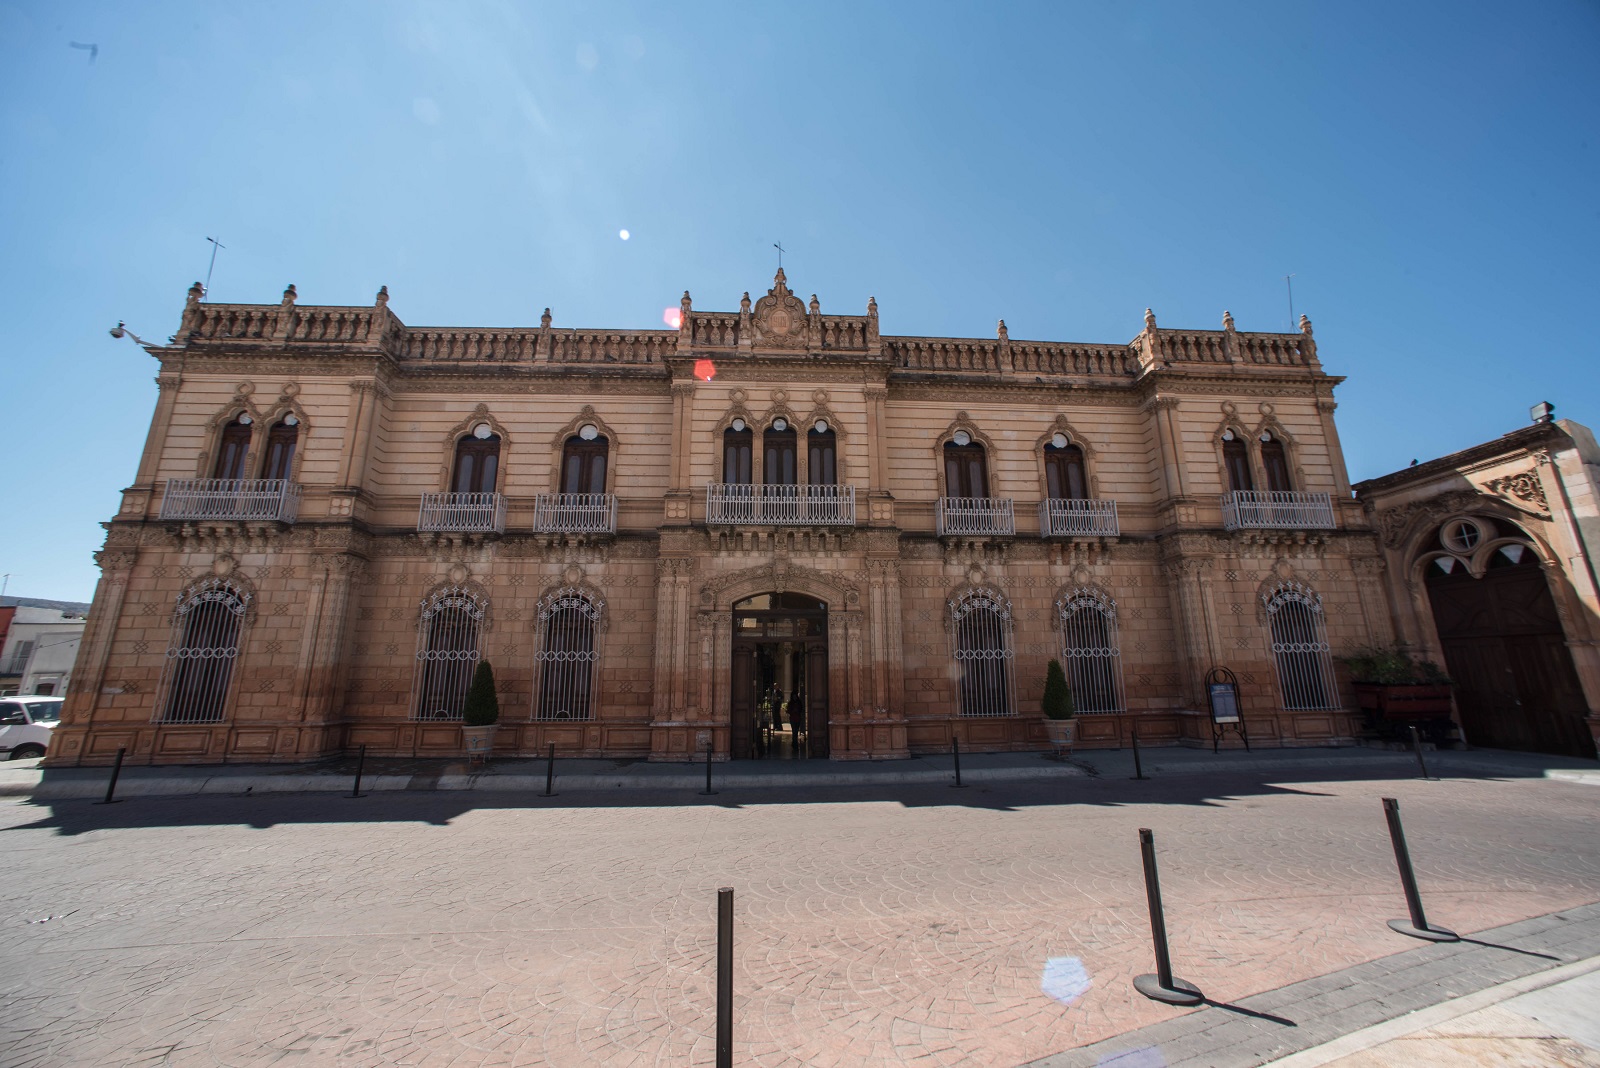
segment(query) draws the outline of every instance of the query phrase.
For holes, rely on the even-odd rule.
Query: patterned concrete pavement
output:
[[[752,1065],[1014,1065],[1169,1019],[1176,1012],[1135,995],[1130,977],[1151,967],[1135,828],[1155,827],[1177,972],[1227,1002],[1410,948],[1382,922],[1404,913],[1378,797],[1399,796],[1431,919],[1468,933],[1600,899],[1600,791],[1589,785],[1534,779],[1389,780],[1351,768],[1337,782],[1280,770],[1137,783],[1111,777],[982,787],[903,786],[775,792],[727,790],[713,799],[569,792],[553,799],[485,794],[146,798],[104,808],[82,801],[0,803],[0,837],[8,876],[0,888],[0,1063],[7,1065],[711,1065],[714,888],[737,888],[737,1063]]]

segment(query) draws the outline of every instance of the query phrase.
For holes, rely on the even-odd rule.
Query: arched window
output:
[[[536,658],[539,670],[539,699],[535,714],[539,720],[588,720],[594,718],[595,692],[595,672],[598,659],[598,629],[604,604],[571,587],[552,594],[540,602],[538,618],[540,624],[539,645]]]
[[[1269,623],[1271,642],[1284,708],[1289,711],[1338,708],[1330,647],[1327,638],[1321,597],[1300,583],[1284,583],[1263,597]]]
[[[287,480],[291,477],[294,454],[297,446],[298,417],[291,413],[286,415],[268,431],[267,449],[262,478],[272,480]]]
[[[1056,500],[1082,500],[1088,498],[1083,451],[1080,447],[1067,441],[1064,435],[1056,435],[1060,443],[1053,442],[1045,446],[1044,454],[1048,498]]]
[[[451,587],[438,591],[422,603],[414,694],[413,715],[420,720],[460,720],[467,690],[480,657],[480,637],[487,604],[463,587]]]
[[[174,618],[174,638],[167,651],[162,697],[157,704],[157,723],[215,723],[223,720],[251,594],[229,580],[213,577],[193,587],[181,597]]]
[[[984,447],[973,441],[967,432],[959,431],[944,446],[944,454],[946,481],[946,496],[960,498],[989,498]]]
[[[1260,451],[1267,482],[1267,488],[1271,491],[1291,491],[1292,487],[1284,445],[1269,432],[1262,432]]]
[[[797,436],[792,426],[783,418],[776,418],[763,435],[764,451],[763,482],[767,485],[794,486],[797,481]]]
[[[808,449],[808,483],[815,486],[837,484],[837,468],[836,435],[825,420],[818,419],[807,435]]]
[[[1125,711],[1122,695],[1119,646],[1115,602],[1103,592],[1089,587],[1079,587],[1057,602],[1062,638],[1063,660],[1076,711],[1086,713],[1117,712]]]
[[[451,489],[455,493],[495,493],[501,440],[488,423],[479,423],[470,434],[457,441]]]
[[[956,641],[955,655],[959,676],[958,683],[959,711],[962,716],[997,716],[1013,714],[1011,618],[1010,606],[1000,595],[990,590],[977,588],[950,602]]]
[[[243,413],[222,427],[212,477],[218,479],[237,480],[245,478],[246,460],[250,449],[253,419],[249,414]]]
[[[567,439],[563,449],[560,492],[566,494],[602,494],[606,492],[606,483],[609,445],[606,438],[599,435],[597,426],[589,424],[580,428],[579,433]]]
[[[742,419],[736,419],[724,433],[723,483],[738,485],[750,485],[752,480],[752,432]]]
[[[1230,429],[1222,433],[1222,450],[1229,491],[1246,492],[1253,489],[1253,485],[1247,449],[1244,440],[1234,431]]]

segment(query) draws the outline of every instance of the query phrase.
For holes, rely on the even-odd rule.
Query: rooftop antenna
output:
[[[5,573],[3,576],[3,581],[0,581],[0,596],[4,596],[5,590],[8,586],[11,573]]]
[[[1291,273],[1285,276],[1286,284],[1288,292],[1289,318],[1289,331],[1294,332],[1296,328],[1293,310],[1292,287],[1292,279],[1295,273]]]
[[[210,259],[210,263],[203,291],[208,297],[217,251],[222,248],[225,248],[218,239],[209,236],[205,239],[213,244],[213,248]]]
[[[782,257],[784,250],[780,242],[776,243],[772,246],[778,250],[778,267],[780,271],[782,268]]]

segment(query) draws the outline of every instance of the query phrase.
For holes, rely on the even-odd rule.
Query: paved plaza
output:
[[[1580,782],[1446,770],[1443,781],[1412,779],[1404,764],[1300,763],[1134,782],[1111,771],[1039,782],[726,790],[708,799],[686,792],[567,790],[548,800],[526,794],[400,791],[355,799],[329,794],[136,798],[107,807],[81,800],[0,802],[0,841],[7,858],[0,957],[0,1063],[10,1065],[712,1065],[715,888],[736,887],[736,1063],[774,1067],[859,1065],[1014,1066],[1174,1020],[1185,1012],[1144,1000],[1129,981],[1152,967],[1136,828],[1155,828],[1176,971],[1224,1005],[1419,947],[1383,924],[1405,912],[1378,798],[1399,797],[1430,918],[1465,934],[1600,901],[1600,788]]]

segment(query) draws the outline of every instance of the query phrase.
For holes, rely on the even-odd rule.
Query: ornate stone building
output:
[[[1068,343],[988,339],[881,335],[875,301],[854,315],[831,314],[791,293],[781,270],[766,295],[724,313],[698,310],[685,293],[676,330],[596,330],[559,327],[476,329],[406,327],[387,305],[301,307],[291,285],[278,305],[205,304],[195,286],[169,344],[146,346],[160,364],[158,401],[138,472],[109,528],[90,625],[52,762],[104,762],[122,745],[136,760],[294,762],[365,743],[374,754],[456,754],[462,694],[475,663],[491,661],[501,696],[500,751],[686,759],[699,752],[868,759],[945,749],[1020,750],[1043,745],[1039,700],[1049,659],[1068,666],[1085,746],[1211,740],[1201,680],[1217,664],[1236,671],[1253,743],[1321,746],[1353,740],[1356,727],[1332,655],[1392,636],[1378,543],[1349,486],[1333,418],[1335,377],[1324,373],[1307,320],[1298,334],[1254,333],[1159,328],[1152,313],[1130,343]]]
[[[1533,408],[1533,424],[1488,442],[1359,484],[1356,488],[1380,535],[1388,590],[1401,640],[1446,669],[1455,683],[1456,716],[1469,744],[1594,758],[1600,731],[1600,588],[1594,563],[1600,544],[1600,448],[1586,426],[1554,418],[1548,403]]]

